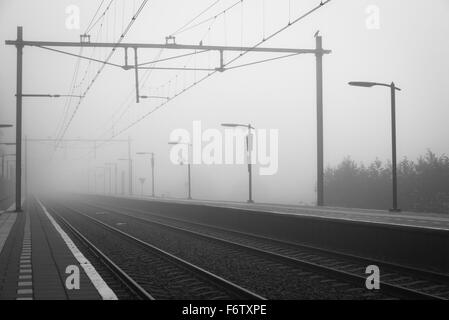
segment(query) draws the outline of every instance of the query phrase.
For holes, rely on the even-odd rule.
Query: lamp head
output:
[[[377,83],[371,82],[352,81],[348,83],[348,84],[352,86],[365,87],[372,87],[376,85],[377,85]]]
[[[222,123],[221,126],[226,127],[237,127],[241,125],[238,124],[226,123]]]

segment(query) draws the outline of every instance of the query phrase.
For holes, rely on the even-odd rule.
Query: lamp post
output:
[[[154,156],[155,156],[154,152],[138,152],[135,154],[140,155],[151,155],[151,162],[152,180],[152,196],[154,199],[155,195],[155,185],[154,187],[155,182],[154,169],[155,163]]]
[[[394,82],[391,82],[391,84],[372,82],[366,82],[355,81],[347,83],[352,86],[365,87],[383,86],[390,88],[391,102],[391,126],[392,148],[392,208],[390,208],[390,212],[399,212],[402,210],[398,207],[397,198],[397,171],[396,148],[396,107],[395,96],[396,90],[401,91],[401,89],[395,86]]]
[[[191,168],[190,159],[187,160],[188,176],[188,195],[187,199],[190,200],[192,199],[191,194]],[[177,142],[170,142],[167,144],[173,145],[177,145],[179,144],[188,146],[188,156],[190,157],[191,152],[190,151],[191,146],[192,148],[192,144],[191,143]]]
[[[252,161],[251,157],[252,145],[253,138],[252,136],[251,129],[256,129],[250,125],[252,124],[246,124],[248,125],[243,124],[231,123],[222,123],[221,125],[224,127],[230,127],[234,128],[239,127],[247,128],[248,129],[248,133],[246,137],[247,155],[248,167],[249,189],[249,193],[247,202],[250,203],[254,203],[252,196]]]
[[[141,197],[143,197],[143,189],[144,183],[146,179],[144,177],[140,177],[142,178],[139,178],[139,180],[141,184]]]

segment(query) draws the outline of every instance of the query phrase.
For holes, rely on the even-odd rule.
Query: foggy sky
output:
[[[428,149],[438,153],[448,153],[449,85],[449,42],[449,3],[444,0],[421,1],[417,0],[334,0],[328,5],[263,45],[269,47],[313,48],[315,44],[313,35],[318,29],[323,37],[324,48],[334,51],[324,57],[324,134],[325,166],[336,164],[349,154],[356,161],[370,162],[377,157],[382,160],[390,159],[390,98],[388,89],[382,87],[369,89],[350,87],[346,82],[356,80],[395,83],[403,90],[397,94],[397,123],[398,157],[414,159]],[[135,166],[135,191],[140,193],[139,177],[146,177],[145,194],[150,192],[149,158],[134,155],[140,151],[156,152],[156,193],[180,197],[185,195],[186,167],[172,164],[169,160],[169,134],[176,128],[192,129],[192,121],[201,120],[204,128],[219,128],[222,122],[250,123],[259,128],[279,130],[279,172],[272,176],[254,176],[254,196],[256,201],[297,203],[314,201],[316,170],[315,58],[309,54],[218,73],[174,100],[116,138],[132,140],[132,150]],[[24,27],[24,39],[35,40],[79,41],[79,34],[85,30],[100,1],[76,0],[42,1],[0,0],[0,123],[15,123],[15,80],[16,52],[14,47],[4,45],[4,40],[15,39],[18,24]],[[134,72],[106,67],[82,103],[64,138],[109,138],[112,133],[111,123],[115,122],[114,131],[119,131],[155,107],[159,101],[143,100],[139,105],[133,102]],[[108,144],[98,150],[95,160],[91,151],[92,145],[70,144],[66,154],[60,150],[55,152],[52,144],[34,143],[29,146],[30,183],[35,187],[54,187],[85,191],[87,182],[86,170],[127,156],[127,146],[123,143]],[[290,14],[292,20],[316,5],[319,1],[294,1],[282,0],[265,0],[265,12],[261,1],[245,0],[243,3],[219,18],[211,25],[211,30],[203,40],[203,44],[251,46],[286,24]],[[150,0],[124,41],[163,43],[167,37],[214,1]],[[69,93],[76,58],[26,46],[24,50],[24,93]],[[244,165],[227,165],[213,166],[199,165],[192,168],[193,197],[244,201],[247,196],[247,171]],[[25,99],[23,107],[25,136],[37,138],[55,137],[64,115],[65,99]],[[168,93],[168,86],[160,87],[171,79],[171,93],[201,77],[202,72],[154,71],[148,75],[142,70],[140,74],[143,95]],[[126,24],[139,1],[116,0],[99,35],[99,40],[113,42],[117,40],[122,24],[122,12]],[[216,53],[208,53],[159,66],[199,66],[215,68],[219,61]],[[66,7],[77,4],[81,11],[81,30],[70,30],[65,27]],[[199,43],[210,24],[206,24],[176,36],[179,44]],[[380,29],[366,28],[367,8],[373,5],[379,7]],[[158,50],[140,50],[140,63],[158,57]],[[223,0],[203,17],[209,17],[236,1]],[[250,53],[235,65],[274,56]],[[13,129],[5,129],[0,139],[11,142],[14,138]],[[123,52],[116,51],[112,62],[123,64]],[[104,58],[108,51],[96,49],[95,58]],[[100,65],[92,64],[87,79],[91,78]],[[161,58],[182,53],[167,50],[162,53]],[[88,64],[83,61],[80,66],[79,82]],[[68,111],[69,116],[76,104],[74,99]],[[122,160],[119,171],[128,169]],[[98,33],[98,26],[92,30],[92,37]],[[225,59],[231,59],[235,54],[226,54]],[[128,105],[125,115],[116,121]],[[77,54],[78,49],[66,49]],[[93,51],[87,50],[83,54],[90,55]]]

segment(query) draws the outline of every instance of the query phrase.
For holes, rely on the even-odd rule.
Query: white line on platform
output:
[[[91,281],[99,293],[103,300],[118,300],[116,295],[99,274],[94,267],[85,257],[66,233],[53,218],[49,213],[42,203],[36,198],[37,202],[39,203],[43,210],[45,214],[64,240],[67,246],[77,260],[80,264]]]

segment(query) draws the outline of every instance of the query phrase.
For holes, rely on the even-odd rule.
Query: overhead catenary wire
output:
[[[139,123],[152,114],[169,103],[174,99],[181,95],[210,77],[220,71],[216,70],[209,73],[198,80],[196,80],[192,83],[170,97],[165,101],[136,119],[120,130],[114,131],[112,135],[99,145],[96,147],[100,147],[121,134],[128,130]],[[244,55],[252,51],[252,49],[257,48],[261,44],[267,41],[286,29],[293,25],[302,20],[316,11],[321,7],[329,3],[331,0],[321,1],[319,5],[313,8],[289,23],[284,27],[281,28],[274,32],[264,39],[258,42],[250,48],[241,53],[234,58],[229,61],[225,63],[224,67],[227,69],[243,67],[244,65],[229,67],[230,64],[234,62],[240,58]],[[286,56],[280,56],[282,57],[277,57],[254,62],[245,65],[249,65],[255,64],[278,59],[286,58]]]
[[[216,21],[217,20],[216,18],[218,17],[213,18],[207,29],[204,33],[199,40],[201,44],[210,32],[212,27]],[[190,55],[191,56],[184,65],[185,68],[190,62],[192,58],[192,56],[205,52],[209,51],[208,50],[200,51],[195,50],[195,51],[189,54],[186,54],[186,56]],[[169,82],[174,79],[177,79],[179,75],[179,73],[177,73],[174,77],[170,79],[165,83],[157,87],[156,89],[159,88],[163,87]],[[195,19],[191,19],[192,22]],[[242,1],[244,0],[239,0]],[[185,76],[184,79],[185,81]]]
[[[60,122],[60,124],[58,124],[55,136],[59,136],[65,123],[67,119],[70,107],[75,90],[81,87],[85,80],[90,69],[90,65],[92,61],[89,61],[83,76],[80,82],[72,84],[68,96],[69,96],[65,101],[64,109],[64,113]],[[78,56],[77,63],[79,69],[80,67],[82,58],[80,57],[82,53],[84,48],[81,47],[77,56]],[[103,23],[101,24],[96,35],[96,40],[100,39],[99,38]],[[73,79],[76,81],[78,77],[77,75],[79,70],[77,68],[75,71],[76,75]],[[94,56],[95,50],[97,48],[93,48],[93,51],[91,55],[91,59]],[[92,18],[93,20],[100,7],[99,7],[96,12]],[[55,51],[57,50],[48,48],[46,49]]]
[[[172,33],[171,32],[170,36],[174,36],[183,31],[183,29],[184,29],[201,16],[208,11],[213,7],[221,1],[219,0],[217,0],[215,1],[203,10],[197,15],[190,20],[185,24]]]
[[[76,83],[78,77],[78,73],[81,65],[81,58],[78,58],[75,64],[75,68],[70,87],[68,97],[65,101],[63,110],[64,110],[63,114],[56,129],[55,136],[59,135],[63,127],[68,115],[69,110],[74,93],[75,89],[82,85]],[[97,14],[101,8],[105,0],[102,0],[100,4],[97,8],[86,30],[90,28]],[[79,53],[78,51],[78,56],[81,56],[84,48],[80,48]],[[83,82],[86,75],[87,70],[90,65],[88,65],[84,76],[81,82]],[[83,33],[86,34],[86,31]],[[98,33],[97,36],[98,39]]]
[[[117,132],[108,139],[112,139],[111,140],[128,130],[139,123],[158,110],[165,106],[172,101],[187,91],[194,87],[218,72],[220,71],[216,70],[209,73],[198,80],[194,82],[162,103],[146,113]],[[241,53],[234,58],[224,64],[224,67],[227,67],[234,62],[239,59],[246,54],[252,51],[252,49],[257,48],[261,44],[271,39],[288,28],[292,26],[300,21],[304,19],[316,11],[328,4],[332,0],[327,0],[325,1],[321,1],[320,4],[314,7],[297,18],[290,22],[285,26],[277,30],[262,40],[257,43],[247,50]],[[275,60],[273,58],[268,60]]]
[[[68,113],[68,109],[70,105],[71,99],[71,92],[72,94],[76,83],[77,76],[78,78],[78,73],[80,65],[81,59],[77,59],[75,65],[75,69],[72,78],[70,86],[70,93],[68,99],[66,99],[63,111],[63,115],[56,128],[55,137],[59,132],[60,128],[62,128],[66,118],[66,114]],[[79,48],[79,55],[81,55],[83,48]]]
[[[252,49],[254,49],[261,45],[263,43],[271,39],[277,35],[290,27],[298,22],[302,20],[329,3],[332,0],[328,0],[324,1],[321,1],[319,5],[313,8],[289,23],[283,27],[282,27],[271,34],[267,37],[258,42],[249,49],[240,54],[226,63],[226,66],[232,63],[241,57],[252,51]]]
[[[158,90],[165,88],[169,82],[170,83],[173,80],[177,80],[178,76],[179,78],[179,73],[177,73],[177,74],[166,82],[162,84],[157,87],[153,87],[152,86],[153,90]],[[188,60],[184,65],[186,67],[190,62],[193,56],[201,53],[206,52],[209,50],[205,50],[201,51],[195,51],[192,53],[186,54],[186,56],[190,56]],[[216,20],[213,20],[206,31],[202,36],[200,40],[201,43],[209,32],[210,32],[211,28]],[[155,61],[157,62],[165,60],[163,59],[159,59]],[[130,109],[131,105],[132,104],[130,104],[127,109],[128,110]],[[181,54],[179,57],[182,56]],[[170,56],[169,58],[166,59],[170,59]],[[130,96],[132,93],[131,91]]]
[[[238,0],[238,1],[229,6],[223,10],[219,13],[211,17],[204,20],[199,23],[192,26],[187,29],[182,30],[182,32],[187,31],[205,23],[211,21],[207,29],[200,39],[200,43],[202,43],[209,33],[210,33],[211,29],[217,20],[221,15],[225,15],[228,11],[235,7],[240,3],[243,11],[243,0]],[[178,78],[179,74],[176,74],[173,78],[169,80],[164,84],[161,85],[157,88],[163,87],[173,79]],[[181,70],[190,70],[186,66],[191,62],[192,56],[184,66]],[[224,27],[225,41],[226,39],[226,24],[224,20]],[[203,51],[195,51],[190,55],[195,55]],[[201,71],[210,71],[211,68],[205,68]],[[196,73],[194,70],[194,81],[196,81]],[[242,21],[243,26],[243,13],[241,17]],[[193,21],[196,19],[192,19],[189,21]],[[197,69],[195,65],[195,69]],[[243,40],[243,34],[242,37]],[[185,81],[185,76],[184,79]]]
[[[126,113],[131,107],[133,104],[134,91],[135,89],[133,84],[132,88],[123,103],[121,103],[119,107],[115,110],[113,114],[110,118],[112,119],[112,128],[114,128],[116,123],[121,120]],[[152,73],[152,70],[146,70],[140,82],[140,84],[139,88],[142,89],[145,85],[148,80],[148,79]],[[160,49],[157,54],[155,59],[159,59],[159,58],[163,52],[163,49]],[[118,113],[121,112],[117,119],[114,119],[116,114]],[[100,136],[104,136],[105,133]]]
[[[83,76],[80,81],[77,85],[77,88],[81,88],[88,76],[90,71],[91,63],[93,61],[89,61],[87,65]],[[96,40],[97,42],[100,38],[100,36],[103,26],[103,24],[101,24],[100,27],[97,32],[96,36]],[[97,49],[98,48],[94,47],[91,54],[91,57],[94,57],[95,54]]]
[[[84,75],[79,83],[73,85],[68,95],[69,97],[66,99],[65,104],[64,112],[61,123],[58,126],[58,128],[55,136],[58,137],[62,131],[67,120],[68,116],[68,114],[75,90],[81,87],[87,77],[90,70],[90,66],[92,61],[89,61],[89,62],[84,73]],[[96,36],[96,40],[100,39],[101,32],[103,28],[103,22],[102,22],[99,27]],[[91,55],[91,59],[95,54],[96,48],[93,48],[92,54]],[[84,48],[80,48],[79,56],[81,56],[82,50]],[[77,61],[80,61],[81,57],[78,57]],[[48,49],[50,50],[54,50],[55,51],[57,49]],[[56,142],[55,145],[55,150],[57,149],[56,146]],[[104,19],[104,16],[101,18]],[[76,76],[75,79],[77,78]]]
[[[97,14],[101,8],[105,0],[102,0],[100,4],[96,10],[89,23],[85,30],[84,34],[87,34],[87,32],[90,28],[91,27],[94,20],[97,15]]]
[[[91,22],[84,33],[85,34],[89,34],[92,29],[98,24],[101,19],[105,17],[111,6],[114,1],[115,0],[110,0],[106,8],[103,12],[93,24],[91,20]],[[102,2],[101,5],[103,2],[102,0]],[[98,9],[97,10],[98,12]]]
[[[55,52],[71,56],[74,56],[80,59],[88,60],[93,62],[97,62],[103,64],[120,68],[123,68],[123,66],[118,64],[112,63],[102,60],[92,58],[80,55],[81,54],[76,54],[68,52],[61,50],[56,49],[43,46],[38,46],[39,48]]]
[[[201,54],[199,53],[209,52],[209,50],[202,50],[200,51],[196,51],[184,54],[173,56],[161,59],[149,61],[149,62],[142,63],[138,64],[139,67],[151,64],[153,64],[166,61],[180,58],[192,55]]]
[[[238,0],[238,1],[234,3],[220,12],[214,15],[186,28],[181,31],[180,31],[175,34],[180,34],[186,32],[202,25],[205,23],[216,19],[222,15],[226,14],[227,12],[235,7],[239,4],[243,2],[245,0]]]
[[[127,104],[126,102],[130,100],[133,96],[134,90],[133,88],[128,95],[127,98],[114,113],[119,112],[123,110],[118,118],[114,120],[115,115],[112,116],[113,122],[111,126],[112,128],[112,133],[114,136],[114,129],[118,121],[122,119],[128,110],[129,111],[133,103],[132,101]],[[185,56],[190,56],[186,64],[185,65],[189,64],[191,60],[193,55],[199,54],[208,50],[203,51],[196,51],[192,53],[188,54],[171,57],[165,58],[168,60],[172,58],[180,57]],[[173,80],[175,80],[177,84],[179,74],[176,74],[173,78],[169,80],[165,83],[153,89],[158,91],[162,88],[163,89],[169,83]],[[216,18],[211,21],[208,28],[202,36],[199,42],[202,42],[209,33],[216,20]],[[149,63],[157,63],[165,59],[158,59],[148,62]],[[142,79],[141,84],[141,90],[147,79]],[[102,137],[111,129],[106,130],[101,136]],[[162,53],[162,48],[158,55],[159,57]],[[146,70],[146,72],[151,71],[153,70]],[[139,65],[145,65],[146,63],[144,63]],[[194,22],[194,19],[189,20]],[[244,0],[240,0],[241,3]],[[123,109],[121,108],[126,107]],[[185,76],[184,79],[185,82]]]
[[[81,96],[85,97],[87,93],[95,82],[103,70],[107,63],[114,53],[117,47],[113,47],[111,51],[107,57],[106,56],[105,60],[100,68],[96,73],[87,88]],[[121,42],[135,21],[148,0],[144,0],[138,10],[133,16],[127,27],[122,33],[117,43],[118,44]],[[76,106],[74,111],[69,121],[61,135],[59,139],[63,138],[75,115],[83,99],[80,99],[77,105]],[[56,146],[59,145],[57,141]],[[103,17],[104,19],[104,14]]]
[[[216,19],[215,19],[213,20],[212,20],[207,29],[201,37],[200,40],[200,42],[205,41],[203,40],[207,37],[216,21]],[[174,77],[170,79],[163,84],[157,87],[158,88],[165,87],[168,83],[170,81],[173,79],[178,78],[179,74],[178,72]],[[185,64],[184,65],[185,68],[190,62],[192,58],[193,57],[189,57],[189,58]],[[197,54],[204,52],[202,51],[194,51],[192,55],[193,56]],[[184,79],[185,81],[185,76]],[[185,88],[185,85],[184,86]]]
[[[75,110],[73,111],[68,123],[64,128],[61,134],[58,138],[58,141],[62,139],[70,126],[84,98],[90,90],[92,86],[96,81],[106,65],[106,64],[113,55],[115,53],[116,47],[113,47],[110,52],[105,61],[100,68],[96,73],[94,77],[82,95],[84,97],[79,100],[78,104],[75,106]],[[116,44],[120,44],[136,20],[142,11],[146,4],[147,4],[148,0],[143,0],[136,12],[135,12],[127,26],[120,36]],[[57,142],[56,145],[57,147],[59,142]]]
[[[258,64],[272,61],[286,58],[294,56],[301,54],[302,53],[292,53],[294,54],[289,54],[276,57],[270,58],[265,59],[251,62],[239,65],[228,67],[224,70],[230,70],[248,66],[254,65]]]

